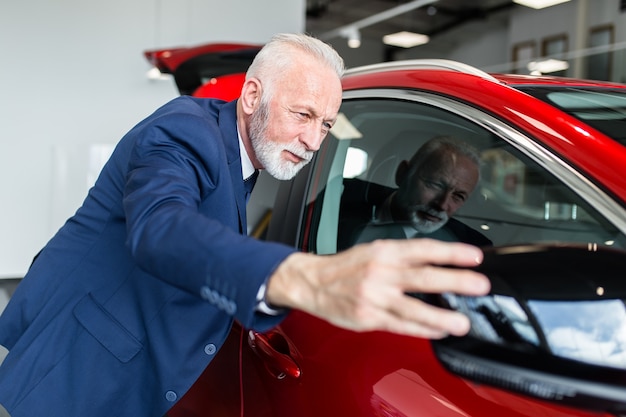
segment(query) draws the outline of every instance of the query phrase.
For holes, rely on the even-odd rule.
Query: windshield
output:
[[[558,87],[554,88],[536,87],[524,87],[519,89],[575,117],[626,146],[626,90],[616,89],[586,88],[578,87]]]

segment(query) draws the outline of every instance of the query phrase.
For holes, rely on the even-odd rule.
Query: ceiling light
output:
[[[345,28],[341,31],[341,36],[346,37],[349,48],[359,48],[361,44],[361,36],[360,32],[358,28],[354,26],[349,27]]]
[[[571,0],[513,0],[513,2],[521,5],[535,9],[541,9],[545,8],[570,1]]]
[[[348,46],[351,48],[359,48],[361,44],[360,32],[358,31],[357,30],[356,34],[348,38]]]
[[[552,59],[545,59],[547,60],[529,62],[527,66],[528,70],[534,75],[539,75],[543,74],[550,73],[567,70],[569,66],[568,62],[562,60]]]
[[[405,48],[409,48],[427,43],[429,42],[429,37],[426,35],[420,34],[404,31],[391,34],[383,36],[383,43],[388,45],[401,47]]]

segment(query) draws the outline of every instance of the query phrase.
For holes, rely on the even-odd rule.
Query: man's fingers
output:
[[[401,334],[411,335],[419,337],[439,339],[449,335],[462,336],[470,330],[470,320],[463,314],[430,305],[409,296],[404,296],[402,300],[398,300],[391,308],[372,311],[366,326],[356,330],[364,330],[379,329]]]
[[[464,295],[472,295],[476,296],[488,293],[490,289],[490,282],[485,275],[471,270],[445,267],[431,266],[420,266],[422,267],[408,268],[402,272],[401,277],[403,281],[401,285],[406,292],[439,293],[448,292],[452,292]]]
[[[461,313],[434,306],[413,298],[407,295],[402,302],[397,302],[393,311],[403,322],[417,324],[423,329],[430,329],[430,331],[437,333],[442,337],[449,335],[461,336],[467,333],[470,328],[470,322],[468,318]]]
[[[396,279],[395,283],[402,288],[404,292],[426,292],[430,293],[453,292],[466,295],[484,295],[490,290],[490,282],[484,275],[465,268],[475,266],[482,262],[483,254],[479,248],[467,244],[444,242],[428,239],[414,239],[409,241],[391,240],[374,242],[374,252],[382,259],[393,259],[394,262],[382,261],[388,268],[387,272]]]
[[[436,241],[438,240],[424,238],[420,239],[398,240],[390,240],[374,242],[378,246],[378,250],[385,252],[392,256],[394,260],[407,263],[413,265],[434,264],[459,266],[464,267],[470,267],[479,265],[483,259],[483,252],[477,247],[462,243]]]

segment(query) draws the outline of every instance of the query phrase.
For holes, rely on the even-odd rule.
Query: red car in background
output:
[[[261,49],[260,45],[236,43],[218,43],[189,47],[184,47],[144,51],[144,57],[162,74],[171,74],[181,95],[193,95],[199,97],[212,97],[227,100],[238,98],[244,78],[245,72],[256,54]]]
[[[437,341],[398,336],[382,332],[356,333],[340,329],[296,310],[278,327],[262,335],[235,324],[228,340],[191,390],[168,412],[169,417],[198,416],[310,417],[329,416],[356,417],[601,416],[626,416],[626,181],[626,86],[605,82],[534,76],[488,74],[463,64],[442,60],[420,60],[388,63],[352,69],[343,80],[344,98],[338,122],[311,163],[277,190],[269,221],[259,225],[264,237],[319,254],[333,254],[354,244],[354,233],[371,219],[371,214],[395,187],[395,169],[401,161],[409,158],[421,144],[435,135],[453,135],[479,148],[483,164],[478,188],[454,218],[488,237],[494,246],[485,248],[485,263],[478,268],[491,278],[493,290],[488,296],[475,298],[446,295],[413,294],[425,301],[465,312],[473,322],[468,336]],[[199,90],[186,85],[181,93],[210,97],[214,92]],[[241,51],[253,56],[255,49],[248,46],[225,49],[224,56]],[[183,59],[168,71],[182,75]],[[220,79],[212,69],[198,80]],[[222,54],[208,45],[209,54]]]

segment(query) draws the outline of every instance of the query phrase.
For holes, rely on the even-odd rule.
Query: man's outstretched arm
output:
[[[467,333],[470,327],[469,320],[463,314],[435,307],[406,294],[410,292],[433,293],[449,292],[475,296],[487,294],[490,287],[489,280],[483,275],[467,269],[446,268],[441,265],[464,267],[476,266],[482,261],[483,253],[476,247],[460,243],[449,243],[426,239],[411,240],[381,240],[356,246],[334,255],[322,256],[303,253],[295,253],[286,258],[271,277],[268,283],[266,299],[271,305],[301,310],[341,327],[357,331],[383,330],[401,334],[430,338],[440,338],[449,335],[461,336]]]

